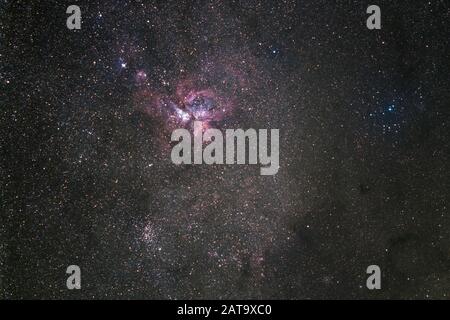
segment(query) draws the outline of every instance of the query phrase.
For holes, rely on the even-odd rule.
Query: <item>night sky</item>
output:
[[[450,7],[449,1],[332,1],[250,0],[208,1],[25,1],[1,0],[0,5],[0,193],[0,299],[121,299],[312,299],[425,298],[448,299],[450,295],[450,112],[449,63]],[[213,115],[210,123],[213,128],[280,129],[280,171],[274,176],[261,176],[256,165],[174,165],[170,158],[172,131],[179,126],[189,128],[193,114],[186,115],[182,103],[190,93],[207,101]],[[366,289],[366,267],[379,264],[382,272],[382,290]],[[70,264],[81,267],[82,290],[66,289],[66,269]],[[381,6],[382,30],[368,30],[366,9],[371,3]],[[73,3],[81,7],[82,30],[68,30],[66,8]]]

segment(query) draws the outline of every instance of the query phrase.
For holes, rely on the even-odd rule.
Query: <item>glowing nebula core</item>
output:
[[[168,133],[178,128],[193,129],[193,121],[203,121],[205,130],[217,126],[220,130],[220,124],[236,111],[238,98],[243,92],[247,92],[251,86],[249,79],[256,77],[255,68],[250,58],[232,56],[220,62],[216,60],[206,62],[195,72],[188,73],[184,72],[160,83],[150,82],[147,71],[141,70],[135,75],[137,86],[134,96],[135,105],[151,119],[159,121],[161,126],[160,135],[167,141]]]

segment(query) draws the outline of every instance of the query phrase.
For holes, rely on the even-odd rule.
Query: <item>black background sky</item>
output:
[[[382,30],[366,29],[366,8],[372,3],[361,1],[151,1],[5,1],[0,2],[0,124],[1,136],[0,298],[286,298],[448,298],[450,293],[449,144],[449,1],[377,1],[382,13]],[[214,125],[220,128],[280,128],[280,172],[274,176],[259,176],[259,166],[174,166],[170,160],[168,126],[151,107],[151,97],[162,94],[173,96],[179,83],[188,79],[196,89],[215,88],[234,104],[230,113]],[[365,287],[367,265],[378,264],[382,271],[382,291],[370,291]],[[66,267],[75,263],[82,269],[82,291],[69,291],[66,287]],[[82,7],[82,30],[68,30],[66,8],[73,3]]]

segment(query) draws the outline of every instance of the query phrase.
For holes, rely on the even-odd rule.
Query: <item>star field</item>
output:
[[[235,0],[229,1],[80,1],[82,30],[69,30],[66,25],[68,1],[25,2],[5,0],[0,2],[0,98],[1,150],[0,297],[6,299],[36,298],[67,299],[369,299],[449,299],[450,290],[450,211],[449,32],[450,7],[447,1],[377,1],[382,11],[382,30],[367,30],[367,3],[356,2]],[[206,128],[280,129],[280,170],[275,176],[261,176],[257,165],[174,165],[170,159],[172,131],[178,128],[192,129],[194,120],[202,120]],[[366,267],[379,264],[383,274],[382,290],[369,291],[366,287]],[[81,266],[83,290],[67,291],[65,270],[70,265]]]

